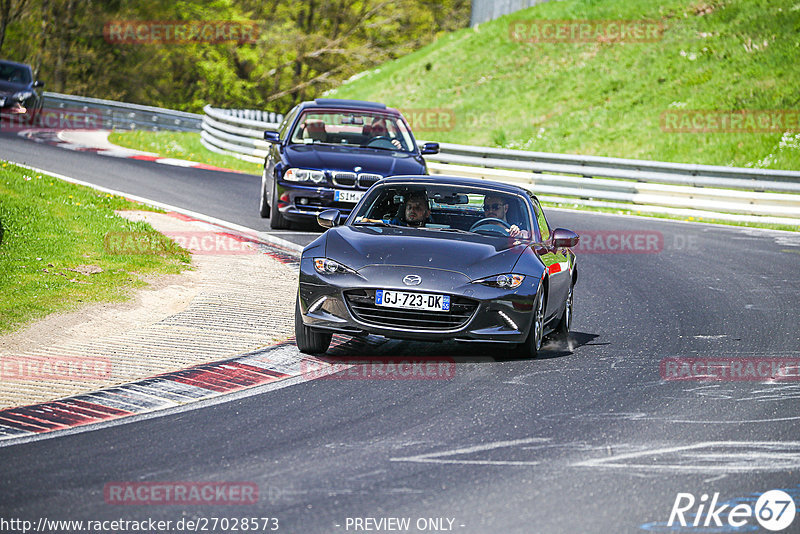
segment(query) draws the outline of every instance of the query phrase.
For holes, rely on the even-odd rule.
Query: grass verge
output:
[[[263,165],[251,163],[229,156],[222,155],[208,150],[202,145],[199,133],[191,132],[179,132],[161,131],[157,132],[145,131],[134,131],[130,132],[112,132],[109,136],[109,142],[127,148],[156,153],[164,157],[186,160],[244,172],[256,175],[261,175]]]
[[[190,254],[144,223],[129,221],[114,214],[115,210],[155,210],[119,197],[61,181],[46,174],[40,174],[5,161],[0,161],[0,295],[0,334],[11,332],[34,320],[54,312],[75,310],[85,303],[126,300],[132,289],[146,286],[141,276],[178,273],[188,267],[191,261]],[[136,236],[159,243],[159,253],[145,255],[115,254],[105,246],[105,235],[114,232],[136,232]]]

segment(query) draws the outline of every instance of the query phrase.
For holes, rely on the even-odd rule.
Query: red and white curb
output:
[[[95,153],[99,155],[144,161],[150,161],[161,164],[182,167],[233,173],[246,174],[244,171],[236,170],[185,160],[163,157],[156,154],[116,146],[107,141],[108,131],[91,131],[69,132],[45,129],[28,129],[18,132],[19,136],[29,140],[74,151]],[[65,133],[81,133],[86,141],[77,141]]]
[[[23,438],[160,411],[294,378],[294,383],[307,381],[343,371],[352,366],[336,360],[336,357],[383,343],[372,339],[353,339],[335,335],[328,353],[333,359],[312,357],[299,353],[293,343],[289,341],[225,361],[203,364],[90,393],[38,404],[0,410],[0,441]]]

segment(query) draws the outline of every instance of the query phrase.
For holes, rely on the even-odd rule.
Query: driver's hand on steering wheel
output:
[[[517,225],[513,225],[508,229],[509,237],[518,237],[524,239],[528,239],[528,232],[521,230]]]
[[[400,149],[403,149],[403,147],[399,139],[393,138],[392,140],[391,138],[391,142],[396,148]]]

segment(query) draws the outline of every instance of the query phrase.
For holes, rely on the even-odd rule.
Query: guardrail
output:
[[[741,221],[767,222],[800,226],[800,172],[687,164],[628,159],[536,152],[440,143],[440,154],[426,156],[431,174],[444,174],[512,182],[530,188],[543,201],[571,205],[601,207],[655,213]],[[201,133],[204,146],[210,150],[256,163],[263,162],[269,146],[263,138],[263,131],[277,129],[277,122],[240,118],[233,112],[205,106]]]
[[[122,129],[131,130],[144,129],[149,130],[200,131],[203,115],[172,110],[161,108],[86,97],[82,97],[50,92],[44,92],[44,108],[74,110],[85,114],[91,112],[92,123],[106,129]],[[96,123],[99,115],[101,125]]]

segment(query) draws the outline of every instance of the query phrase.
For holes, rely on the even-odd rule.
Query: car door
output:
[[[566,300],[571,279],[569,267],[569,260],[564,250],[555,249],[553,245],[552,232],[538,199],[531,197],[539,233],[538,240],[543,246],[537,247],[537,253],[548,271],[549,283],[549,293],[546,308],[546,320],[560,312]]]

